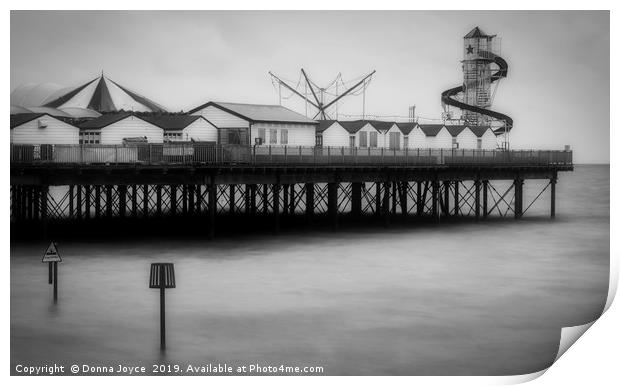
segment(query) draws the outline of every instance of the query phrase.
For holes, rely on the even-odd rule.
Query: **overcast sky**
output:
[[[296,83],[302,66],[318,84],[327,84],[341,71],[346,82],[372,70],[377,71],[366,93],[366,114],[407,116],[408,105],[416,105],[418,116],[440,119],[442,110],[440,99],[441,92],[462,82],[461,67],[463,36],[477,25],[490,34],[497,34],[502,40],[502,55],[509,64],[508,76],[498,87],[493,109],[511,115],[515,123],[511,138],[513,148],[561,148],[568,143],[574,148],[576,162],[609,162],[609,12],[429,12],[425,11],[369,12],[224,12],[202,11],[180,12],[11,12],[11,91],[20,84],[51,82],[66,86],[76,86],[94,78],[103,70],[109,78],[173,110],[188,110],[209,100],[277,104],[277,94],[268,75],[269,70]],[[362,97],[348,97],[340,108],[341,113],[362,114]],[[284,105],[304,114],[303,105],[285,98]]]

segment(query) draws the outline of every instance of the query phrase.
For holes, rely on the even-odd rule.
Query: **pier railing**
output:
[[[10,153],[11,164],[69,164],[110,165],[130,164],[143,165],[231,165],[238,164],[261,165],[394,165],[398,166],[433,165],[516,165],[530,166],[572,165],[572,151],[536,150],[438,149],[417,148],[399,149],[335,147],[277,146],[248,146],[188,143],[170,144],[93,145],[33,145],[11,144]]]

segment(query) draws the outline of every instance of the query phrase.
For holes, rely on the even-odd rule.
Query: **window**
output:
[[[408,140],[408,136],[403,136],[403,146],[405,149],[409,147]]]
[[[240,144],[241,142],[240,133],[236,130],[232,129],[234,130],[229,130],[228,135],[228,143],[231,144]]]
[[[164,140],[167,141],[180,141],[184,138],[183,137],[182,133],[176,132],[167,132],[165,133],[164,134]]]
[[[349,138],[349,147],[354,148],[355,146],[355,136],[353,135],[352,134]]]
[[[479,138],[477,140],[477,149],[482,149],[482,140],[483,139]]]
[[[79,134],[79,144],[99,144],[101,139],[101,133],[97,131],[81,131]]]
[[[283,129],[282,128],[281,133],[280,143],[284,145],[288,144],[288,129]]]
[[[318,147],[322,147],[323,141],[323,139],[321,134],[317,134],[315,138],[316,138],[316,146]]]
[[[277,129],[270,129],[270,144],[277,144]]]
[[[266,142],[265,139],[265,129],[263,128],[259,128],[258,131],[258,136],[256,136],[260,139],[260,143],[262,144]]]
[[[370,147],[376,148],[377,146],[378,148],[378,137],[377,132],[370,132]]]
[[[400,133],[398,132],[391,132],[393,133],[389,133],[389,148],[392,149],[400,149]]]
[[[368,147],[368,133],[364,131],[360,131],[362,132],[359,132],[359,147],[364,148]]]

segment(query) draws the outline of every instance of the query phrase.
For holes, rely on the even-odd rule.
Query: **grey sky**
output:
[[[96,77],[102,69],[112,79],[148,97],[172,110],[186,110],[211,100],[258,103],[277,103],[277,95],[267,74],[269,70],[296,82],[302,65],[318,83],[328,83],[341,71],[346,82],[374,69],[378,70],[366,94],[366,112],[370,114],[407,116],[407,106],[415,104],[420,117],[441,118],[440,93],[461,83],[462,36],[478,24],[486,33],[497,34],[502,38],[502,55],[509,63],[508,77],[500,82],[493,109],[513,116],[515,124],[511,139],[514,148],[562,148],[565,143],[575,148],[575,162],[609,162],[609,12],[511,12],[428,12],[424,11],[368,12],[271,12],[221,12],[203,11],[181,12],[92,12],[11,12],[11,90],[23,83],[53,82],[66,86],[74,86]],[[340,113],[361,114],[362,97],[352,97],[343,102]],[[284,105],[303,113],[303,105],[291,100],[284,100]]]

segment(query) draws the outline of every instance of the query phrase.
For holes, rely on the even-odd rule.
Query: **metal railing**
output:
[[[295,146],[252,146],[200,144],[185,143],[181,144],[84,145],[33,145],[11,144],[10,153],[11,164],[95,164],[108,165],[127,164],[150,165],[192,165],[219,164],[280,165],[405,165],[520,165],[527,166],[572,165],[572,151],[532,150],[439,149],[408,148],[404,149]]]

